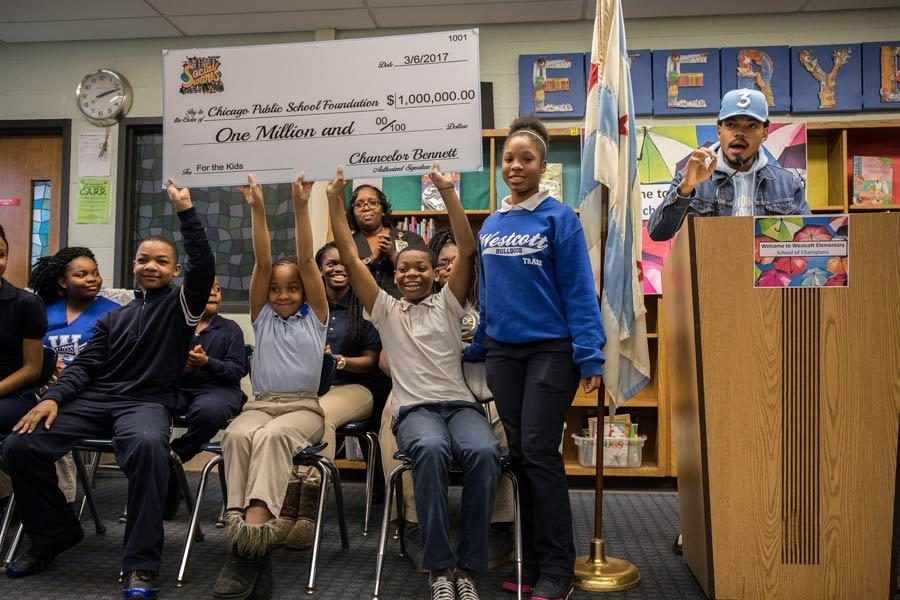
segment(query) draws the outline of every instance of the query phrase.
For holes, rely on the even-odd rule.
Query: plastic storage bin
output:
[[[642,462],[642,449],[647,438],[642,435],[634,438],[616,438],[608,437],[604,438],[604,467],[622,467],[633,468],[640,467]],[[578,449],[578,462],[585,467],[596,467],[596,457],[595,438],[571,434]]]

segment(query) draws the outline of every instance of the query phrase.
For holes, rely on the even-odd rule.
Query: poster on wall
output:
[[[683,168],[692,152],[699,147],[718,148],[717,125],[713,124],[696,125],[646,126],[637,128],[637,156],[642,198],[642,218],[644,222],[645,245],[650,238],[646,233],[647,222],[657,206],[663,202],[677,172]],[[807,168],[807,139],[806,124],[802,122],[788,123],[770,123],[767,139],[761,148],[768,162],[792,171],[805,181]],[[644,287],[645,293],[662,293],[661,280],[654,271],[660,271],[672,244],[651,242],[645,249],[643,259]]]
[[[849,217],[845,214],[822,216],[777,216],[757,217],[754,221],[754,288],[814,287],[849,287]]]
[[[860,44],[842,44],[838,45],[796,46],[791,48],[792,66],[791,65],[792,113],[818,113],[859,111],[862,106],[862,53]]]
[[[765,47],[740,47],[722,48],[720,52],[721,68],[721,86],[722,94],[734,89],[742,88],[757,89],[765,95],[768,103],[770,114],[786,114],[791,110],[790,46],[767,46]]]
[[[900,41],[892,42],[875,42],[862,44],[862,54],[863,110],[900,110]]]
[[[682,49],[656,51],[652,51],[653,103],[653,115],[699,115],[718,114],[721,94],[720,81],[720,59],[719,50],[714,48]]]
[[[583,53],[571,53],[567,54],[540,54],[519,56],[519,116],[534,115],[543,120],[552,119],[580,119],[584,117],[586,92],[585,65],[585,57]]]

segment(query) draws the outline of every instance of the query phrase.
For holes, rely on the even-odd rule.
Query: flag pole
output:
[[[603,467],[604,463],[605,413],[605,390],[602,386],[597,392],[598,424],[595,433],[596,463],[595,470],[595,504],[594,535],[589,548],[589,554],[576,557],[574,572],[574,584],[577,589],[595,592],[615,592],[629,589],[639,585],[640,575],[638,569],[628,561],[606,555],[602,535],[602,517],[604,478]],[[606,186],[601,186],[601,215],[608,215],[609,191]],[[605,248],[608,227],[604,220],[601,230],[601,248]]]

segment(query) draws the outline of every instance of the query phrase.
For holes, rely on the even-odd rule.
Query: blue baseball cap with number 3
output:
[[[766,122],[768,119],[768,104],[763,93],[754,89],[741,88],[727,92],[723,97],[721,103],[721,107],[718,119],[722,121],[729,118],[739,116],[744,116],[752,118],[761,122]]]

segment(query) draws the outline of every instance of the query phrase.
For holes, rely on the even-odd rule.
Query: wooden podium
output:
[[[855,214],[850,217],[849,288],[753,289],[753,218],[690,218],[680,233],[664,269],[666,348],[678,473],[679,504],[684,557],[708,597],[720,599],[892,599],[900,537],[898,501],[898,431],[900,427],[900,214]]]

